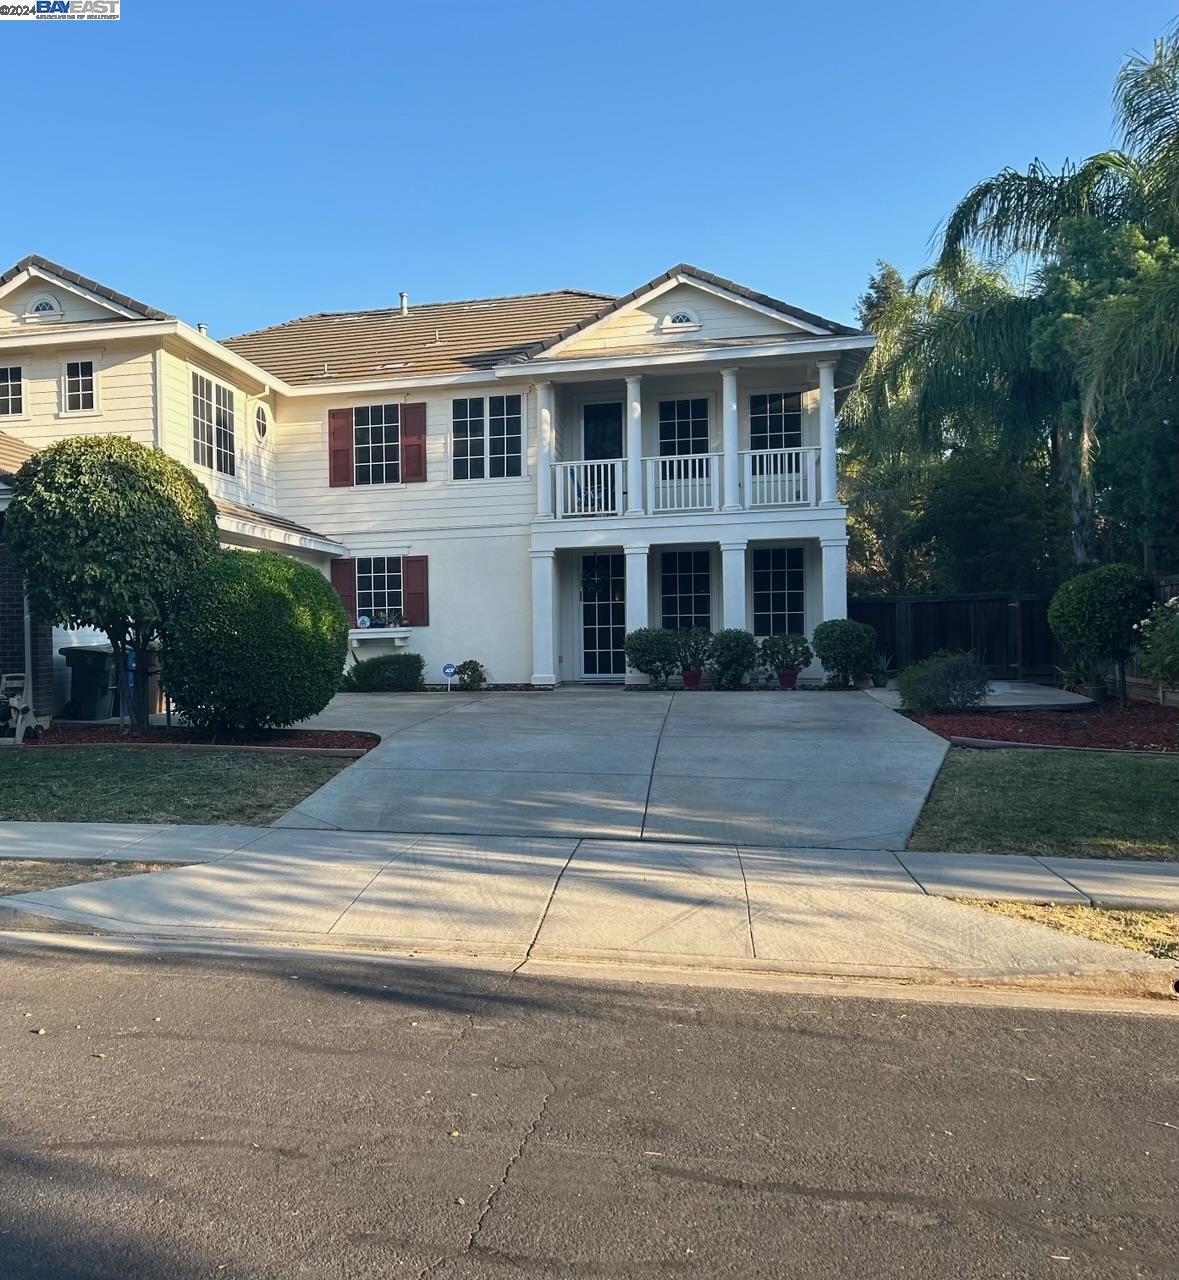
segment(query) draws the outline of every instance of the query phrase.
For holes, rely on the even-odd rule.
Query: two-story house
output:
[[[35,448],[68,432],[118,431],[157,446],[192,467],[216,499],[225,543],[280,550],[314,562],[330,576],[352,618],[351,648],[361,656],[405,645],[425,655],[429,679],[438,681],[443,663],[478,657],[495,683],[551,684],[627,679],[622,637],[637,626],[742,626],[759,635],[811,631],[819,621],[846,613],[846,526],[836,490],[835,398],[857,378],[873,337],[687,265],[679,265],[622,298],[571,290],[449,303],[401,304],[376,311],[317,314],[218,342],[196,328],[37,257],[0,275],[0,430]]]

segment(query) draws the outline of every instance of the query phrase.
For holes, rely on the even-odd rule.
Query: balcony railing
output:
[[[614,516],[623,513],[625,459],[556,463],[553,468],[556,484],[556,498],[554,512],[557,518],[573,518]]]
[[[714,453],[661,456],[642,459],[643,489],[641,507],[648,514],[665,514],[720,511],[723,497],[724,454]],[[802,447],[777,450],[746,450],[739,454],[740,504],[744,510],[785,507],[812,506],[818,504],[819,447]],[[627,508],[627,460],[621,459],[552,463],[553,513],[559,519],[621,516]]]
[[[819,449],[814,447],[789,449],[746,451],[742,453],[744,504],[748,509],[771,506],[815,505],[817,492],[816,477]]]
[[[719,510],[721,497],[721,453],[663,456],[645,459],[647,505],[651,513]]]

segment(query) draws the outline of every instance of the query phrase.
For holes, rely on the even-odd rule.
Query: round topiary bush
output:
[[[627,665],[634,670],[646,675],[654,682],[666,686],[668,679],[680,670],[677,632],[670,630],[655,628],[639,628],[627,634],[624,641],[624,648]]]
[[[847,619],[831,619],[819,624],[814,630],[812,644],[815,653],[828,675],[828,683],[835,688],[845,688],[859,677],[874,670],[877,665],[877,640],[875,630],[870,625]]]
[[[726,628],[714,634],[708,654],[707,667],[718,687],[725,688],[739,688],[758,663],[758,643],[750,632],[737,628]]]
[[[1120,672],[1139,641],[1137,626],[1151,607],[1150,592],[1141,574],[1128,564],[1110,564],[1080,574],[1062,585],[1054,595],[1048,610],[1049,625],[1058,642],[1076,661],[1088,685],[1102,683],[1110,667],[1115,665]]]
[[[348,621],[337,594],[319,572],[297,561],[274,553],[222,550],[196,570],[187,588],[184,602],[164,624],[163,677],[165,688],[182,715],[197,728],[215,733],[237,734],[290,724],[322,711],[338,688],[347,648]]]
[[[903,710],[916,714],[933,714],[969,710],[982,706],[990,687],[989,672],[972,653],[939,651],[900,672],[897,683]]]

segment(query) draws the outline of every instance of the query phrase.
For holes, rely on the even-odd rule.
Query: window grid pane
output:
[[[214,469],[223,474],[231,476],[235,474],[235,441],[234,398],[232,390],[219,384],[214,384]]]
[[[193,457],[196,464],[211,469],[213,465],[214,447],[213,383],[209,378],[194,372],[192,378]]]
[[[0,367],[0,415],[8,416],[23,414],[23,391],[21,366]]]
[[[710,556],[707,550],[663,552],[661,556],[661,625],[664,629],[711,628]]]
[[[707,453],[709,444],[708,401],[704,398],[659,401],[659,450],[661,456],[670,456]]]
[[[358,559],[356,563],[357,615],[378,615],[388,620],[399,616],[402,611],[402,557],[369,557]]]
[[[394,483],[400,482],[400,406],[395,404],[360,406],[354,412],[354,454],[355,484],[360,485]]]
[[[521,397],[517,395],[490,396],[488,410],[489,431],[488,436],[488,472],[491,477],[519,477],[522,473],[522,424]]]
[[[802,634],[804,629],[804,584],[803,549],[795,547],[756,548],[753,553],[753,603],[754,635],[769,636],[787,634]]]
[[[750,418],[751,450],[772,450],[801,448],[801,393],[770,393],[750,396]]]
[[[92,411],[95,407],[93,361],[75,361],[66,363],[65,408],[67,412]]]
[[[456,399],[452,401],[452,479],[481,479],[485,477],[485,436],[484,401],[482,397]]]

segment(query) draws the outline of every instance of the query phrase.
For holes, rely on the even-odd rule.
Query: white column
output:
[[[556,569],[555,551],[533,549],[531,553],[532,573],[532,656],[533,670],[530,683],[541,686],[553,686],[557,685],[555,629]]]
[[[633,516],[646,514],[643,489],[642,439],[642,412],[641,375],[634,375],[626,378],[626,400],[627,408],[626,431],[626,465],[627,487],[626,515]]]
[[[746,586],[746,541],[721,542],[722,560],[722,621],[724,627],[745,629],[747,625]]]
[[[822,580],[822,621],[847,618],[847,551],[848,539],[844,537],[821,538]]]
[[[820,506],[832,506],[838,504],[836,477],[835,373],[836,360],[819,361],[820,486],[821,498]]]
[[[649,625],[649,611],[648,544],[624,546],[625,562],[625,627],[627,633]],[[648,684],[648,678],[627,668],[626,684]]]
[[[736,368],[722,369],[723,481],[723,511],[740,510],[738,458],[739,411]]]
[[[544,518],[553,516],[552,499],[553,489],[552,470],[554,434],[553,425],[553,383],[543,382],[536,385],[538,411],[536,476],[537,486],[537,516]]]

